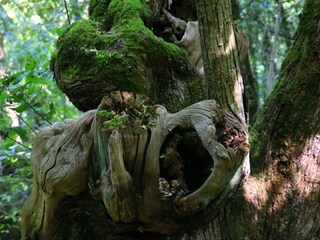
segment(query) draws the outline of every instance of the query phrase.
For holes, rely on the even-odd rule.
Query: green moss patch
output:
[[[60,88],[72,99],[79,96],[75,93],[68,93],[73,92],[75,83],[81,84],[87,87],[94,84],[99,86],[97,94],[102,96],[109,91],[117,90],[124,91],[128,91],[145,95],[149,97],[154,90],[153,75],[158,73],[169,66],[174,66],[182,72],[187,57],[184,50],[173,44],[165,42],[163,39],[156,37],[150,29],[144,23],[151,20],[151,12],[147,4],[138,0],[111,1],[101,0],[95,0],[91,2],[89,10],[90,16],[93,20],[80,20],[72,24],[68,28],[61,36],[57,44],[57,54],[53,56],[51,65],[55,72],[56,79]],[[111,28],[105,29],[106,24]],[[84,94],[86,90],[79,91]],[[87,96],[86,101],[91,98]]]

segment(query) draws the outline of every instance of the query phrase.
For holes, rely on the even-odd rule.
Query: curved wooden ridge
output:
[[[22,224],[23,239],[39,234],[45,239],[49,239],[49,235],[59,230],[55,228],[55,216],[61,201],[68,196],[76,196],[82,192],[88,191],[93,198],[102,201],[109,216],[114,223],[136,223],[137,231],[146,231],[169,235],[178,233],[189,224],[188,218],[208,211],[217,212],[224,200],[228,198],[244,174],[243,166],[248,152],[248,144],[245,136],[231,134],[224,124],[226,116],[214,100],[207,100],[192,105],[176,113],[168,113],[164,107],[157,106],[154,113],[149,115],[150,126],[146,127],[141,123],[141,116],[138,117],[128,105],[117,111],[130,115],[123,128],[113,129],[105,124],[105,118],[98,112],[110,110],[110,101],[103,100],[98,109],[86,113],[78,120],[70,120],[45,128],[38,134],[32,154],[32,160],[34,176],[34,185],[30,197],[24,206]],[[33,209],[42,209],[34,212]]]

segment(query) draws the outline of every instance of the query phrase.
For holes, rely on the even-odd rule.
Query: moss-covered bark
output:
[[[226,208],[220,218],[215,220],[215,226],[223,230],[216,237],[222,236],[228,239],[291,239],[295,240],[306,239],[318,239],[320,223],[320,203],[319,199],[320,193],[320,126],[319,122],[320,110],[320,54],[320,32],[319,27],[320,11],[320,1],[314,1],[308,0],[300,18],[300,25],[297,31],[294,43],[283,63],[281,75],[278,83],[269,97],[251,133],[251,145],[252,149],[251,160],[251,175],[244,184],[242,196]]]
[[[307,1],[305,5],[304,12],[300,19],[300,26],[297,31],[294,43],[287,55],[282,65],[280,80],[271,95],[267,100],[263,111],[254,127],[253,137],[252,141],[255,146],[253,154],[255,160],[252,165],[254,171],[259,171],[263,170],[265,166],[263,163],[266,155],[271,159],[277,157],[278,153],[267,151],[267,149],[281,149],[283,144],[290,139],[291,143],[287,143],[284,145],[294,145],[298,156],[304,148],[306,141],[318,133],[319,129],[318,118],[320,90],[319,84],[320,76],[320,64],[319,60],[320,46],[319,40],[320,36],[319,24],[320,14],[318,10],[320,7],[320,1]],[[268,136],[265,141],[261,141],[261,136]]]
[[[84,110],[96,108],[104,95],[108,94],[112,91],[127,91],[146,96],[153,102],[164,104],[171,110],[176,110],[201,98],[201,90],[199,86],[197,90],[190,92],[192,83],[197,81],[197,76],[189,63],[185,50],[154,35],[148,27],[152,21],[151,11],[145,1],[136,0],[118,1],[96,1],[91,2],[90,9],[90,20],[81,20],[74,23],[61,35],[57,44],[57,51],[53,56],[51,65],[58,85],[79,109]],[[187,102],[190,97],[194,99]]]
[[[33,155],[36,181],[36,187],[24,211],[24,237],[55,239],[186,239],[192,240],[225,239],[313,239],[320,226],[319,200],[320,192],[320,127],[318,117],[320,113],[320,67],[319,62],[320,46],[319,13],[320,2],[308,0],[294,44],[285,61],[279,82],[270,96],[252,132],[252,174],[244,183],[241,197],[225,206],[225,202],[239,185],[245,169],[238,166],[243,162],[233,156],[236,149],[245,153],[248,149],[244,139],[239,139],[237,134],[226,140],[228,132],[220,118],[210,112],[210,101],[192,106],[176,114],[170,114],[160,107],[159,122],[152,131],[135,126],[122,132],[109,130],[99,121],[92,125],[98,118],[92,111],[77,121],[69,122],[46,129],[51,137],[38,138],[38,148]],[[169,88],[179,89],[180,78],[178,84],[164,81],[175,77],[165,77],[174,70],[174,76],[182,76],[176,67],[185,62],[184,52],[178,48],[156,37],[147,27],[150,15],[141,1],[96,1],[90,7],[91,20],[81,21],[71,26],[60,39],[57,53],[52,62],[59,85],[66,84],[78,88],[74,97],[87,93],[88,89],[105,94],[105,91],[124,90],[142,94],[157,102],[165,102],[169,96],[181,96],[193,91],[181,91],[170,95]],[[207,81],[210,88],[209,96],[213,95],[218,99],[231,121],[245,133],[243,125],[245,118],[242,103],[242,87],[230,19],[230,1],[203,1],[197,2],[209,15],[214,10],[219,12],[216,24],[220,24],[226,28],[202,30],[204,35],[208,34],[216,41],[203,43],[207,56]],[[80,105],[92,100],[90,95],[86,95],[78,104],[85,109],[94,105]],[[161,45],[165,50],[155,56],[148,56]],[[80,89],[87,79],[89,88],[85,85],[86,92]],[[166,62],[172,56],[172,66]],[[163,96],[157,92],[159,88],[164,91]],[[171,179],[179,188],[173,187]],[[109,214],[102,214],[106,208]],[[194,137],[194,132],[202,133]],[[191,85],[185,84],[183,90]],[[224,147],[229,151],[225,155]],[[214,160],[213,165],[207,159]],[[209,174],[201,173],[209,170]],[[63,227],[63,231],[55,230]],[[186,103],[184,99],[178,102]]]
[[[61,36],[57,45],[57,51],[52,60],[52,68],[59,86],[81,110],[94,107],[106,95],[97,111],[90,111],[77,121],[67,122],[44,129],[38,137],[32,157],[35,184],[30,197],[24,207],[22,226],[22,239],[65,239],[67,234],[69,239],[116,238],[127,239],[129,235],[133,239],[179,238],[184,229],[196,229],[202,224],[209,221],[212,216],[216,216],[237,189],[246,172],[243,164],[249,150],[244,123],[238,116],[243,114],[240,109],[228,109],[236,104],[236,98],[222,108],[213,100],[203,101],[190,106],[176,113],[169,114],[164,107],[158,107],[155,116],[154,126],[150,128],[141,126],[137,112],[132,105],[126,105],[125,94],[134,101],[138,95],[157,103],[164,103],[168,109],[177,109],[202,97],[201,87],[188,60],[184,50],[155,36],[147,26],[151,16],[147,5],[138,0],[112,1],[93,1],[90,7],[91,20],[81,20],[71,25]],[[125,129],[116,129],[104,124],[111,119],[102,120],[101,111],[111,111],[113,115],[125,113],[129,120]],[[92,209],[93,199],[99,199],[104,205],[107,215],[89,216],[98,212]],[[66,205],[70,208],[66,211],[78,212],[82,219],[75,224],[70,224],[74,215],[62,219]],[[88,217],[78,206],[84,197],[88,202]],[[71,229],[59,231],[65,222],[71,225]],[[92,230],[92,224],[87,221],[96,221],[99,227]],[[89,194],[92,198],[87,200]]]

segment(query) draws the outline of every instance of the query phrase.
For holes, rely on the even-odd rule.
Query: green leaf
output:
[[[54,112],[55,111],[55,107],[53,103],[50,103],[49,108],[50,112]]]
[[[40,77],[36,76],[33,74],[28,74],[26,78],[26,80],[28,83],[37,84],[43,84],[43,79]]]
[[[7,91],[2,91],[0,95],[0,100],[1,102],[5,100],[8,96],[8,95]]]
[[[18,103],[22,101],[23,101],[24,96],[22,92],[21,91],[19,92],[16,93],[16,91],[14,94],[10,95],[11,100],[16,103]],[[19,88],[18,90],[20,90]]]
[[[31,72],[29,71],[22,71],[20,72],[19,72],[15,74],[12,75],[9,79],[10,85],[13,85],[18,83],[26,76]]]
[[[50,96],[52,95],[52,91],[48,90],[50,89],[45,88],[44,90],[47,95]]]
[[[29,105],[25,103],[22,103],[21,105],[13,109],[17,112],[21,112],[20,113],[26,110],[27,108],[28,110]]]
[[[29,58],[27,63],[25,67],[25,70],[34,70],[36,66],[36,60],[35,59],[31,57],[32,58]]]
[[[28,141],[27,131],[23,128],[21,127],[13,127],[12,130],[21,137],[22,140],[26,142],[27,141]]]
[[[55,28],[55,32],[60,36],[64,31],[62,28]]]

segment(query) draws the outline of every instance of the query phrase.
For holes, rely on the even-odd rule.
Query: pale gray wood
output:
[[[93,198],[102,201],[109,216],[116,223],[141,223],[138,231],[147,231],[165,234],[174,234],[185,227],[182,219],[186,219],[211,205],[209,211],[218,211],[222,202],[227,199],[237,186],[231,181],[239,182],[244,175],[242,167],[249,149],[239,147],[238,152],[231,148],[226,148],[217,141],[217,130],[215,125],[222,122],[226,115],[214,100],[207,100],[192,105],[176,113],[170,113],[162,106],[158,105],[151,129],[147,130],[140,125],[139,119],[132,119],[129,125],[122,129],[112,129],[104,124],[104,120],[99,111],[109,109],[108,100],[103,100],[97,111],[91,111],[85,114],[79,119],[56,124],[42,130],[37,137],[32,156],[32,160],[35,183],[30,197],[24,207],[22,218],[22,240],[38,232],[44,239],[49,239],[50,234],[58,231],[55,216],[59,203],[67,196],[76,196],[81,193],[88,190]],[[205,182],[196,190],[184,196],[164,197],[159,189],[160,171],[160,150],[167,137],[176,127],[180,130],[195,130],[204,147],[211,156],[213,163],[212,172]],[[187,239],[204,239],[207,234],[207,229],[205,233],[194,234]],[[217,200],[217,205],[211,204]],[[247,145],[246,140],[242,144]]]

